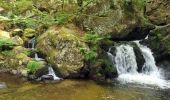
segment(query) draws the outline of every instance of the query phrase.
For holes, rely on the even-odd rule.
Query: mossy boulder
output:
[[[153,24],[158,25],[163,25],[170,24],[170,8],[169,4],[170,6],[170,1],[168,0],[149,0],[149,2],[147,2],[146,9],[146,14],[148,18]]]
[[[28,40],[36,35],[36,31],[35,30],[30,28],[26,28],[23,33],[22,38],[24,42],[27,42]]]
[[[79,77],[81,70],[84,66],[85,65],[84,60],[85,59],[83,54],[80,52],[80,48],[84,48],[88,50],[88,48],[81,38],[76,35],[77,33],[78,32],[74,30],[66,27],[52,27],[40,36],[37,39],[37,44],[36,48],[45,55],[46,55],[46,59],[52,64],[53,64],[58,71],[58,73],[60,73],[62,77]]]
[[[99,0],[91,3],[83,10],[82,14],[75,19],[77,25],[85,30],[90,30],[100,34],[109,34],[111,35],[113,39],[121,39],[127,40],[140,39],[146,36],[148,33],[151,27],[147,27],[150,26],[147,22],[147,21],[144,17],[144,10],[145,4],[144,0],[103,0]],[[133,35],[133,37],[131,36],[128,35]]]

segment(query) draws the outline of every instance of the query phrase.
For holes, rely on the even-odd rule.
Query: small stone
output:
[[[0,13],[4,12],[5,9],[1,7],[0,8]]]
[[[17,74],[17,70],[12,70],[11,73],[15,75]]]
[[[5,38],[10,38],[10,36],[9,32],[8,32],[1,30],[0,31],[0,37]]]

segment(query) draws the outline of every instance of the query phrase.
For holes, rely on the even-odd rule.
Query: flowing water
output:
[[[140,74],[137,70],[138,67],[137,66],[136,57],[133,49],[134,48],[129,45],[123,45],[125,44],[116,47],[116,55],[114,56],[109,52],[108,51],[108,55],[111,59],[113,63],[114,61],[113,65],[114,63],[119,74],[117,80],[122,83],[124,84],[131,83],[141,84],[144,85],[157,87],[165,89],[168,88],[170,88],[170,82],[169,80],[165,80],[162,74],[161,75],[161,70],[158,69],[156,65],[155,60],[150,49],[149,48],[145,46],[140,44],[139,41],[135,41],[135,42],[138,46],[140,49],[145,60],[145,62],[142,68],[142,72]]]
[[[52,65],[49,65],[48,70],[49,71],[48,75],[52,75],[54,80],[60,80],[62,78],[57,77],[52,67],[50,66]]]
[[[42,77],[46,78],[50,78],[51,75],[53,78],[53,80],[61,80],[61,78],[57,77],[57,76],[54,71],[51,65],[52,64],[48,64],[48,69],[49,73],[47,75],[43,75],[39,78],[41,79]],[[28,48],[29,48],[34,50],[35,48],[36,40],[35,42],[35,37],[31,39],[28,41]],[[38,55],[39,54],[35,52],[34,55],[34,59],[37,61],[44,61],[45,59],[39,57]]]
[[[58,83],[44,84],[46,83],[31,83],[26,81],[20,80],[22,79],[15,76],[7,74],[2,74],[1,72],[0,77],[0,81],[6,82],[8,88],[4,89],[0,89],[0,100],[170,100],[170,97],[169,90],[154,89],[146,88],[141,88],[134,85],[133,86],[129,85],[121,85],[116,83],[111,85],[107,84],[98,84],[93,81],[89,80],[65,80]]]

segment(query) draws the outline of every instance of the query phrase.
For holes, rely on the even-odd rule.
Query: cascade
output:
[[[50,76],[54,77],[53,78],[53,80],[61,80],[61,78],[57,77],[53,69],[49,63],[48,68],[48,74],[47,75],[43,75],[40,77],[44,77],[48,78]],[[35,37],[31,39],[28,41],[28,48],[33,49],[35,49],[35,44],[36,40],[35,42]],[[38,57],[38,53],[35,53],[34,55],[34,59],[38,61],[42,61],[46,59],[40,58]]]
[[[51,66],[50,64],[48,67],[48,69],[49,73],[47,74],[53,76],[53,79],[56,80],[61,80],[61,78],[57,77],[52,67]]]
[[[140,49],[143,56],[145,60],[145,62],[142,68],[142,72],[140,74],[137,70],[137,66],[136,57],[132,46],[128,45],[124,45],[124,44],[121,45],[116,47],[116,54],[115,56],[111,54],[110,49],[111,49],[111,47],[107,53],[109,57],[112,61],[116,68],[118,73],[118,77],[117,80],[124,84],[129,83],[144,84],[155,86],[162,88],[170,88],[170,83],[168,80],[164,80],[164,78],[159,69],[157,68],[155,60],[150,49],[146,46],[140,44],[139,41],[134,41]]]
[[[33,38],[29,40],[28,43],[28,48],[34,49],[35,47],[35,38]]]
[[[39,58],[38,55],[38,53],[35,53],[34,55],[34,59],[38,61],[43,61],[44,59],[43,58]]]

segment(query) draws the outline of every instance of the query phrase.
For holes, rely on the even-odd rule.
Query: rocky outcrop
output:
[[[52,27],[40,36],[39,36],[37,40],[37,44],[36,48],[41,52],[46,55],[46,58],[48,62],[55,66],[55,67],[61,75],[63,77],[70,77],[72,78],[79,77],[81,71],[85,65],[84,60],[85,59],[83,54],[80,52],[80,48],[84,48],[84,49],[88,50],[88,48],[81,38],[80,36],[79,38],[77,34],[78,32],[72,29],[65,27]]]
[[[170,1],[168,0],[149,0],[149,1],[146,6],[146,14],[148,18],[151,22],[152,23],[156,25],[165,25],[170,23],[170,8],[169,4],[170,6]]]
[[[58,12],[63,11],[70,12],[74,12],[77,10],[77,6],[76,2],[75,4],[76,0],[64,0],[66,1],[58,0],[42,0],[44,1],[40,0],[33,0],[33,2],[34,6],[38,8],[40,11],[55,12],[55,13]]]
[[[153,27],[149,27],[151,26],[148,24],[147,25],[147,21],[144,17],[144,1],[142,0],[101,0],[95,2],[95,1],[88,5],[86,9],[84,9],[84,10],[80,16],[76,18],[76,24],[80,27],[87,31],[94,31],[95,33],[104,34],[110,34],[112,37],[112,39],[123,40],[128,40],[141,39],[145,37]]]

